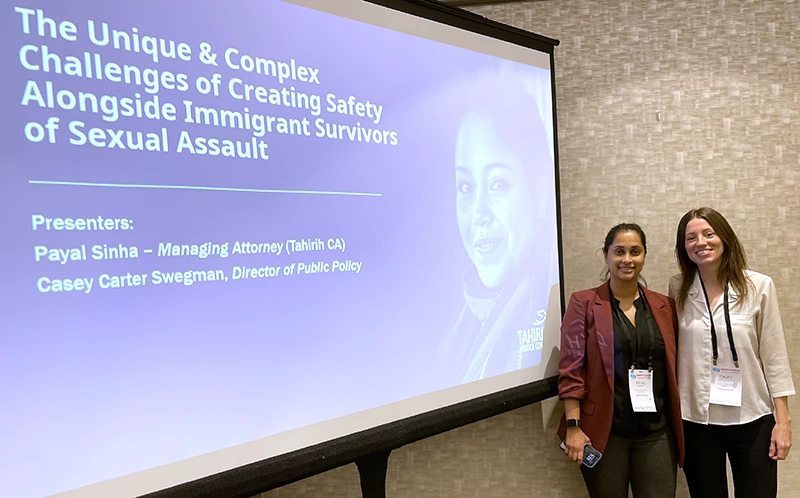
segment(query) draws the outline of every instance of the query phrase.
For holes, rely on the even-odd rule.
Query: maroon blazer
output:
[[[573,293],[562,321],[558,387],[560,399],[577,399],[581,401],[581,428],[598,451],[604,452],[608,442],[613,418],[614,402],[614,336],[612,312],[608,281],[599,287]],[[643,288],[644,294],[665,344],[667,373],[668,403],[669,414],[679,450],[679,465],[683,466],[684,452],[684,443],[680,401],[676,373],[676,345],[678,325],[674,301],[666,296]],[[562,441],[566,436],[565,416],[563,416],[557,433]]]

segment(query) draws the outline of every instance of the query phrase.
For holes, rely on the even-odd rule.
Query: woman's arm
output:
[[[756,331],[759,342],[758,356],[762,364],[766,382],[770,393],[773,398],[779,398],[795,394],[791,371],[779,307],[777,293],[774,283],[769,277],[763,276],[756,291]]]
[[[565,452],[568,457],[580,464],[582,462],[585,445],[592,443],[580,427],[567,428],[565,444]],[[565,415],[567,419],[575,419],[580,420],[580,400],[573,399],[564,399]]]
[[[791,419],[788,406],[788,398],[784,396],[782,397],[774,398],[776,424],[772,432],[770,450],[770,458],[774,460],[785,460],[792,446],[791,427]]]
[[[572,294],[567,309],[562,320],[558,386],[560,399],[574,398],[581,401],[586,395],[586,388],[584,378],[584,366],[586,343],[586,311],[585,304],[576,295]]]
[[[570,299],[561,327],[561,343],[559,369],[559,396],[564,402],[566,419],[581,419],[580,410],[581,401],[586,395],[586,387],[584,377],[584,367],[586,343],[586,310],[585,305],[574,293]],[[583,458],[583,450],[586,444],[590,444],[589,439],[578,426],[577,428],[567,428],[565,444],[565,453],[576,462],[581,463]]]
[[[766,276],[764,281],[758,286],[756,298],[758,303],[758,313],[756,322],[757,332],[759,339],[759,357],[764,369],[765,378],[775,406],[775,414],[776,424],[772,432],[769,456],[774,460],[782,460],[786,458],[792,445],[791,432],[791,419],[788,406],[788,396],[795,393],[778,302],[777,292],[773,280]]]

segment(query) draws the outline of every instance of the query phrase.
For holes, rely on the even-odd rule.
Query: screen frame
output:
[[[188,482],[143,495],[147,498],[250,497],[363,459],[375,454],[386,454],[395,449],[438,434],[556,396],[557,391],[557,375],[546,378],[382,425]],[[560,293],[560,302],[562,317],[565,309],[561,210],[555,78],[554,50],[560,41],[494,21],[466,10],[432,0],[361,0],[367,3],[378,5],[457,28],[549,54],[550,63],[553,119],[555,200]]]
[[[141,498],[248,498],[351,463],[357,463],[366,457],[390,451],[423,439],[475,422],[541,401],[557,394],[557,376],[537,381],[376,427],[210,476],[144,495]]]

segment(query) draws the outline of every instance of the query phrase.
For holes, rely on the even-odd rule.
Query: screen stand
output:
[[[362,498],[386,498],[386,479],[389,455],[390,451],[373,453],[355,461],[359,472],[362,494]]]

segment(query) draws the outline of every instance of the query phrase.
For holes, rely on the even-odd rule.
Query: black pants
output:
[[[728,498],[728,491],[726,457],[730,461],[736,498],[775,498],[777,494],[777,461],[772,460],[769,456],[771,433],[775,425],[774,417],[770,414],[747,424],[726,426],[700,424],[684,421],[685,445],[686,452],[684,469],[691,498]]]
[[[635,498],[674,498],[676,490],[677,464],[678,453],[673,431],[669,428],[647,437],[639,439],[631,439],[621,438],[611,435],[607,446],[601,459],[595,467],[590,469],[580,465],[590,498],[628,498],[629,485]]]

